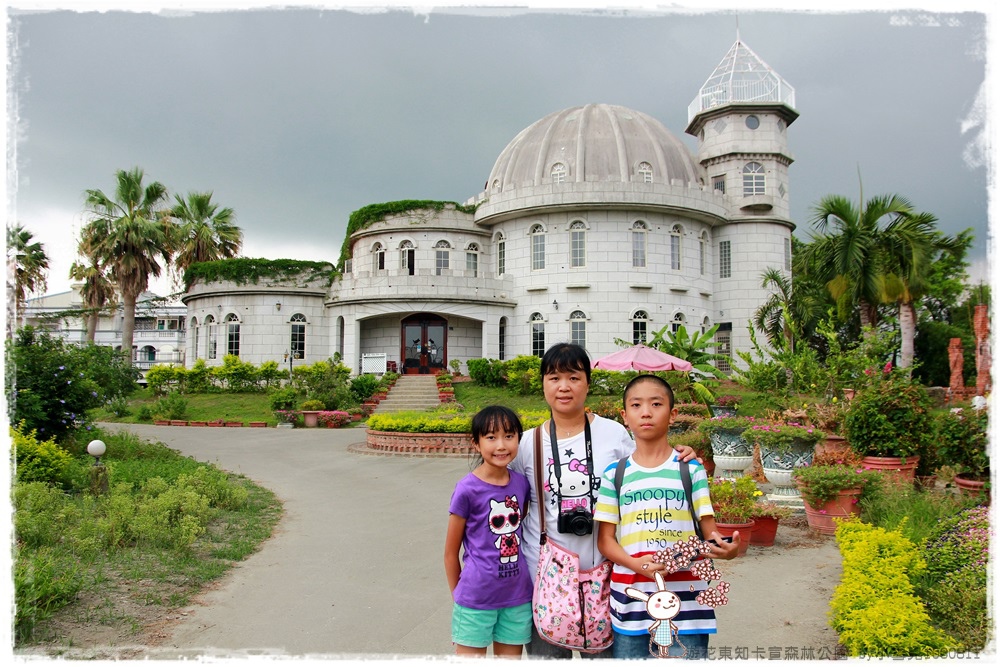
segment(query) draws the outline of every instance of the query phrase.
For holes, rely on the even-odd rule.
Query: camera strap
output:
[[[590,502],[588,510],[593,514],[596,504],[594,494],[594,490],[598,479],[595,474],[592,450],[592,442],[590,420],[585,413],[585,423],[584,432],[587,460],[587,473],[589,477],[588,497]],[[556,483],[554,491],[557,497],[557,509],[562,512],[561,469],[556,429],[554,419],[550,413],[550,439],[555,469]]]

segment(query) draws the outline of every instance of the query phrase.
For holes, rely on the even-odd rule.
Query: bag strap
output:
[[[695,517],[692,494],[692,482],[690,470],[690,462],[680,461],[680,474],[682,485],[692,518],[696,535],[699,539],[704,540],[704,538],[698,517]],[[615,486],[616,496],[620,497],[628,456],[620,459],[616,465],[615,478],[614,482]],[[619,503],[619,517],[620,515],[620,501]]]
[[[535,427],[534,438],[534,474],[536,486],[536,493],[538,497],[537,503],[540,520],[540,546],[546,544],[547,538],[544,510],[545,499],[542,481],[541,434],[542,425]]]

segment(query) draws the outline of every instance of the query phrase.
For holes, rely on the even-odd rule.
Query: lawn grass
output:
[[[183,418],[190,421],[210,421],[219,420],[243,422],[266,422],[270,426],[276,425],[277,420],[270,406],[270,399],[266,393],[226,393],[194,393],[184,394],[183,398],[187,403],[187,410]],[[152,408],[158,400],[147,387],[136,391],[129,399],[128,404],[131,414],[119,417],[106,408],[96,409],[89,414],[94,421],[121,423],[143,423],[136,414],[143,405]]]

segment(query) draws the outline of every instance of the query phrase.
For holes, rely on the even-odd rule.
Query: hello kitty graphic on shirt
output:
[[[489,527],[491,532],[498,535],[493,545],[500,551],[500,563],[514,563],[518,562],[520,540],[516,532],[521,520],[520,507],[516,496],[506,496],[504,500],[498,501],[490,499]]]
[[[567,512],[579,506],[590,511],[591,483],[592,479],[586,461],[574,458],[560,466],[561,486],[556,475],[554,460],[550,458],[547,465],[548,475],[546,486],[547,491],[555,492],[557,485],[562,499],[560,511]]]

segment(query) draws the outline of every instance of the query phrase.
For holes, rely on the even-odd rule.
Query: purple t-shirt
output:
[[[507,486],[499,486],[485,482],[471,473],[459,481],[452,496],[449,512],[466,519],[465,535],[463,541],[464,554],[462,571],[454,593],[454,601],[461,606],[474,609],[498,609],[516,606],[531,602],[532,586],[528,571],[533,564],[526,562],[521,545],[521,523],[526,512],[530,493],[527,478],[511,470]]]

